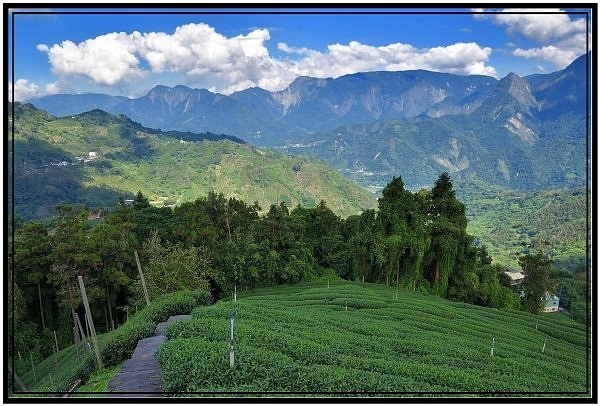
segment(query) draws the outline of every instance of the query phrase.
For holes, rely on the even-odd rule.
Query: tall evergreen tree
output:
[[[467,252],[463,245],[471,243],[466,236],[467,219],[464,205],[455,196],[452,183],[448,173],[444,172],[439,177],[432,190],[428,214],[431,224],[430,229],[432,262],[428,273],[433,292],[446,297],[451,273],[457,269],[458,263],[462,261]]]

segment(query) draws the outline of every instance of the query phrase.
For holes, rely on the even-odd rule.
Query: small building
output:
[[[543,296],[544,304],[544,312],[554,312],[559,311],[559,300],[560,300],[556,295],[550,294],[548,291],[544,297]]]
[[[519,286],[523,283],[525,275],[521,272],[517,270],[511,268],[507,268],[505,272],[509,277],[511,281],[511,285],[514,286]]]

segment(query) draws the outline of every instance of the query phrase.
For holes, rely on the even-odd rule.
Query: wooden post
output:
[[[79,361],[79,343],[77,327],[73,327],[72,329],[73,329],[74,340],[76,351],[77,358]]]
[[[33,357],[32,353],[30,353],[30,357],[32,369],[32,371],[35,383],[37,384],[37,379],[35,369],[34,360],[33,362]]]
[[[8,365],[8,371],[13,377],[15,382],[19,387],[22,391],[26,392],[27,390],[26,386],[25,386],[16,373],[16,372],[13,371],[9,363]]]
[[[85,309],[88,316],[89,325],[95,352],[98,363],[98,368],[101,369],[103,368],[103,364],[99,347],[97,339],[93,321],[85,288],[82,276],[79,274],[78,279],[79,285],[81,292]]]
[[[59,349],[57,337],[56,330],[53,331],[54,335],[54,337],[56,349],[57,354],[59,351]]]
[[[76,326],[78,329],[80,336],[80,338],[83,343],[84,349],[86,346],[87,342],[87,338],[84,331],[78,315],[74,310],[73,312],[73,316]]]
[[[91,337],[91,330],[89,317],[87,311],[84,313],[85,329],[86,333],[88,337]]]
[[[38,296],[40,309],[40,313],[42,325],[42,328],[45,329],[46,327],[44,317],[43,305],[42,298],[40,283],[38,280],[37,284],[38,292]]]
[[[150,304],[150,302],[146,285],[144,276],[142,270],[137,251],[134,251],[135,257],[140,278],[142,285],[145,298],[148,307]]]

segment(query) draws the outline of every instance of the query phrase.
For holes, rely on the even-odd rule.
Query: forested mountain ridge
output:
[[[325,79],[299,77],[284,90],[272,92],[257,88],[247,89],[227,96],[181,86],[169,87],[157,86],[145,95],[134,100],[102,95],[52,95],[31,102],[57,115],[71,114],[90,107],[97,98],[96,107],[114,113],[120,113],[153,128],[233,134],[255,145],[275,146],[293,154],[318,156],[337,169],[345,172],[365,186],[379,191],[394,175],[403,174],[407,186],[414,190],[432,183],[441,171],[448,171],[458,183],[472,178],[512,188],[525,189],[583,187],[586,177],[587,108],[590,92],[588,54],[580,57],[563,70],[552,73],[520,77],[512,73],[501,79],[478,75],[464,76],[425,71],[366,72]],[[77,108],[79,98],[83,107]]]
[[[119,197],[128,198],[141,191],[158,204],[173,204],[192,200],[212,190],[251,202],[258,201],[265,211],[271,201],[284,201],[292,207],[296,205],[314,206],[325,199],[341,215],[359,214],[363,209],[374,207],[375,197],[346,179],[342,175],[315,159],[289,156],[279,153],[254,147],[233,136],[208,133],[198,134],[173,131],[163,131],[146,128],[124,116],[115,116],[99,110],[93,110],[79,115],[57,118],[28,104],[16,103],[14,117],[14,184],[16,213],[23,219],[51,217],[56,214],[56,205],[64,203],[79,203],[93,207],[113,207]],[[8,165],[10,179],[12,175],[12,165]]]

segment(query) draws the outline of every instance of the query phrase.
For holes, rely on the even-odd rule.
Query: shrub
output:
[[[147,307],[137,312],[122,326],[111,334],[101,349],[103,361],[106,367],[115,365],[130,357],[135,349],[139,340],[153,335],[157,324],[167,320],[169,316],[183,314],[190,314],[195,307],[210,304],[212,299],[209,293],[198,291],[178,291],[158,297]]]

